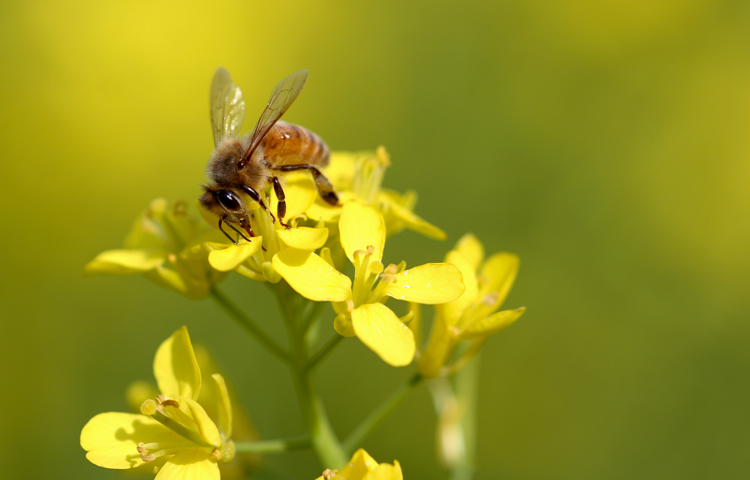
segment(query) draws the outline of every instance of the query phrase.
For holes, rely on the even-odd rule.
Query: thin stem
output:
[[[420,385],[424,378],[417,372],[388,397],[385,401],[354,429],[344,441],[343,445],[346,452],[352,452],[359,447],[364,439],[371,434],[374,429],[414,390]]]
[[[313,355],[309,359],[307,363],[306,368],[308,371],[312,371],[315,367],[333,351],[345,337],[338,334],[335,334],[331,339]]]
[[[288,439],[282,439],[268,440],[249,442],[235,442],[235,448],[238,453],[254,453],[259,454],[282,453],[298,449],[305,448],[310,446],[310,440],[308,436],[301,436]]]
[[[324,468],[338,468],[346,464],[347,458],[341,445],[333,430],[322,402],[314,389],[308,368],[309,356],[305,340],[305,334],[303,327],[306,319],[300,318],[300,314],[304,308],[301,298],[284,282],[279,282],[274,289],[277,299],[287,330],[291,352],[289,366],[292,374],[300,405],[312,446],[319,460]]]
[[[271,353],[285,363],[290,364],[291,360],[289,354],[275,341],[269,336],[246,314],[241,310],[222,292],[214,285],[211,289],[211,296],[224,310],[242,326],[263,346]]]
[[[456,393],[461,414],[460,423],[463,432],[464,452],[453,467],[451,480],[470,480],[474,475],[476,468],[477,408],[477,394],[479,383],[480,355],[479,354],[454,376]]]

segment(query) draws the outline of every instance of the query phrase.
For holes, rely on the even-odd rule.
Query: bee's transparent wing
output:
[[[308,76],[308,70],[304,69],[290,75],[278,83],[275,87],[268,102],[267,106],[261,116],[252,134],[250,142],[250,147],[244,156],[243,160],[249,159],[253,152],[270,130],[298,96],[303,87]]]
[[[221,66],[215,72],[211,86],[210,99],[210,112],[213,134],[215,145],[218,145],[222,138],[229,136],[234,136],[238,134],[244,118],[245,106],[244,100],[240,88],[233,84],[229,72]]]

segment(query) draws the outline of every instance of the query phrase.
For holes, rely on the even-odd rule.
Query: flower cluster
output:
[[[312,387],[309,376],[313,366],[344,337],[356,337],[391,367],[406,367],[416,360],[416,372],[405,388],[414,388],[424,379],[434,379],[433,387],[443,383],[477,354],[490,335],[508,327],[524,313],[524,308],[498,311],[509,292],[518,271],[518,256],[499,252],[485,259],[483,245],[472,235],[466,234],[442,261],[408,268],[405,262],[384,262],[385,243],[393,235],[407,228],[435,239],[445,239],[445,233],[414,213],[415,192],[397,193],[380,187],[390,158],[382,146],[376,152],[334,153],[325,172],[341,201],[334,206],[320,200],[309,173],[294,172],[284,176],[287,210],[284,224],[274,217],[279,202],[270,187],[259,193],[261,202],[244,199],[250,213],[247,222],[256,236],[232,238],[221,232],[220,218],[200,209],[203,219],[192,210],[196,205],[155,199],[137,220],[122,249],[102,252],[84,268],[90,274],[138,274],[193,299],[210,295],[268,349],[292,368],[309,434],[301,440],[257,442],[251,427],[245,428],[246,437],[232,439],[233,419],[243,420],[233,407],[224,378],[219,374],[204,378],[185,326],[160,345],[153,365],[158,389],[140,381],[129,389],[128,399],[141,413],[103,413],[89,420],[81,434],[81,444],[92,464],[113,469],[148,469],[157,472],[157,479],[220,479],[219,466],[230,462],[237,452],[279,452],[306,446],[314,448],[321,462],[330,467],[342,464],[367,431],[377,424],[380,416],[373,414],[343,442],[339,442]],[[282,305],[290,340],[287,351],[228,300],[215,285],[233,271],[271,287]],[[379,464],[360,448],[340,470],[327,469],[318,480],[403,480],[400,464]],[[330,317],[337,335],[313,355],[310,329],[319,314],[314,302],[329,302],[335,314]],[[435,312],[428,341],[421,347],[422,305],[433,305]],[[458,417],[441,408],[439,421],[455,430]],[[408,302],[407,313],[400,316],[387,304],[392,299]],[[206,395],[205,383],[211,385],[212,395]],[[389,409],[399,402],[385,402]]]

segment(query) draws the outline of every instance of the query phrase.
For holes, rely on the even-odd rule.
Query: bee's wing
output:
[[[244,119],[245,107],[244,100],[240,88],[233,84],[229,72],[221,66],[215,72],[211,86],[210,99],[210,112],[213,134],[215,145],[217,145],[223,137],[237,135]]]
[[[252,154],[266,135],[297,97],[303,87],[308,76],[308,70],[304,69],[290,75],[281,81],[275,86],[267,105],[253,131],[250,142],[250,147],[243,157],[243,161],[249,159]]]

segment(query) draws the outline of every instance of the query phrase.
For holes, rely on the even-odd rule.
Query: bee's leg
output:
[[[277,214],[281,225],[288,229],[290,228],[290,225],[283,222],[283,219],[286,213],[286,207],[285,194],[278,178],[277,177],[273,177],[272,181],[275,193],[278,199]]]
[[[276,220],[271,211],[267,208],[259,194],[256,190],[251,187],[243,184],[240,188],[251,197],[254,201],[258,202],[263,210],[268,212],[271,216],[274,223]]]
[[[301,170],[309,170],[313,176],[315,184],[321,198],[331,205],[338,205],[338,197],[334,191],[330,181],[322,174],[318,168],[312,165],[304,164],[299,165],[294,165],[272,166],[270,168],[277,171],[285,172]]]
[[[228,233],[224,231],[222,227],[222,223],[226,224],[243,238],[250,243],[250,240],[240,231],[230,223],[224,218],[220,218],[218,223],[218,227],[223,234],[229,238],[231,242],[235,244],[239,244],[239,237],[236,242]],[[250,235],[253,237],[252,230],[249,231]]]

